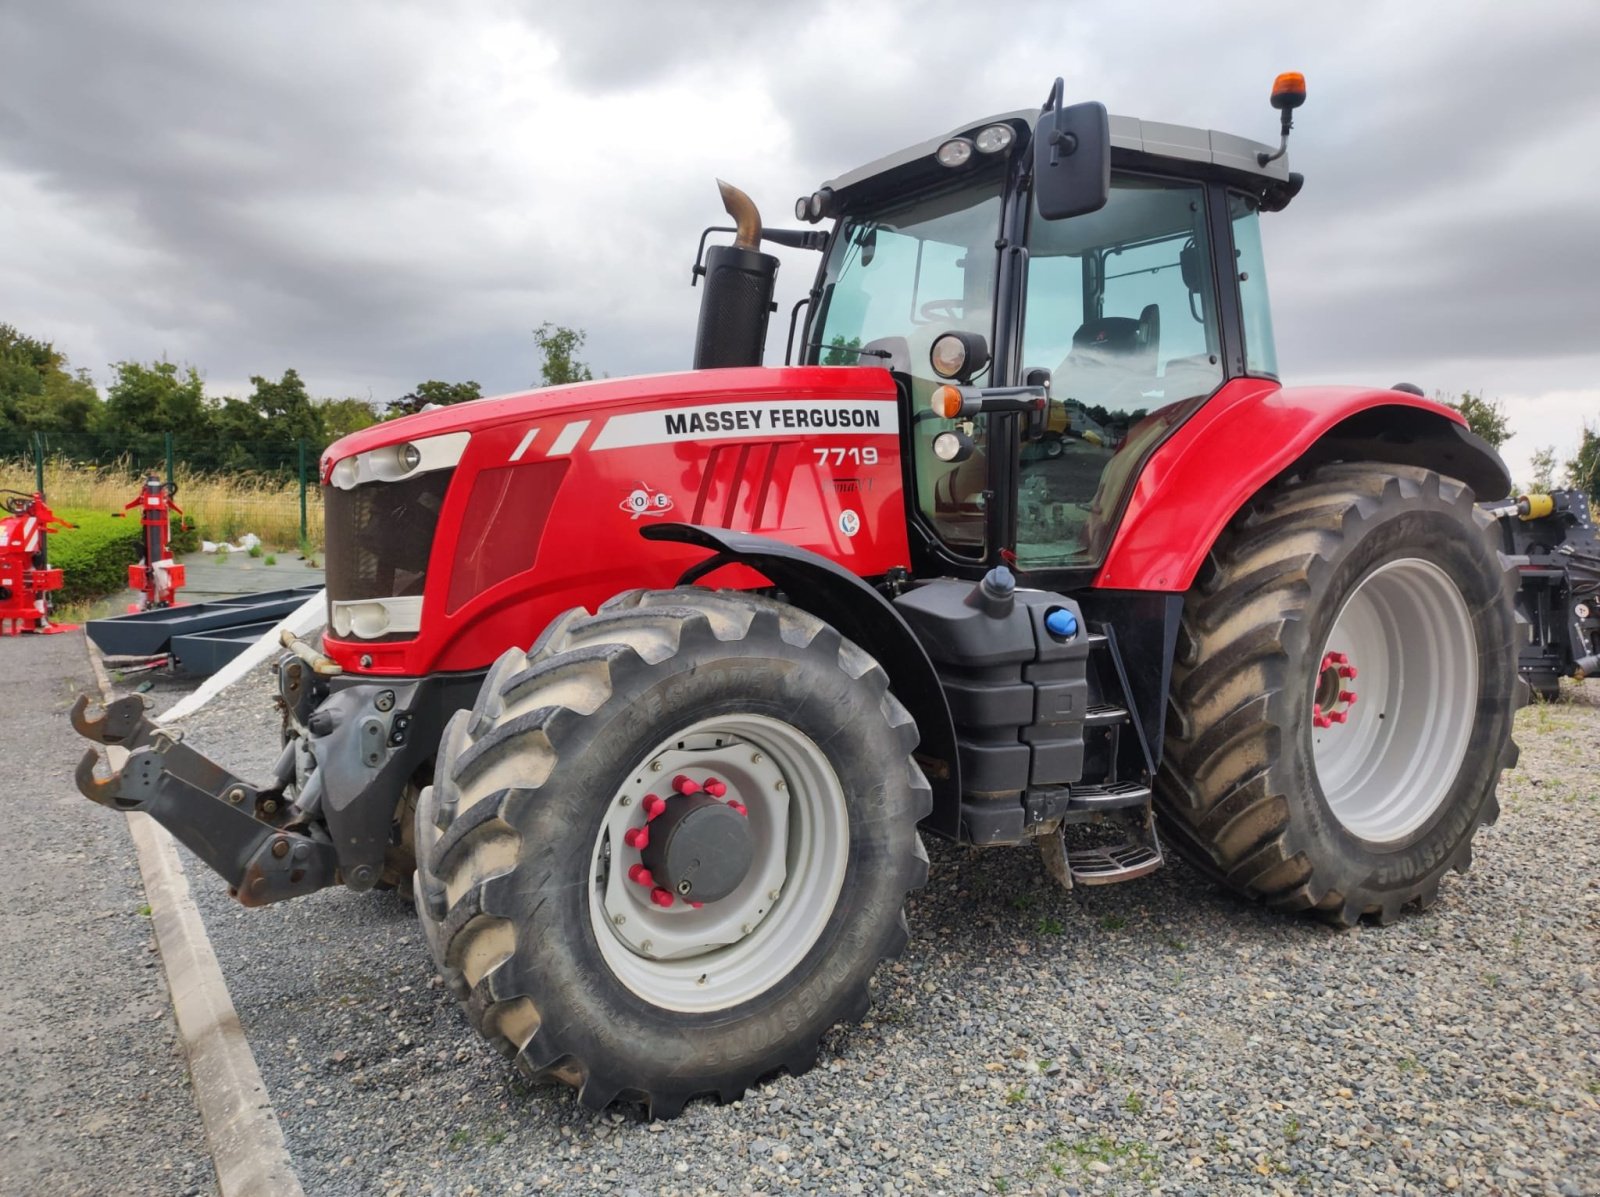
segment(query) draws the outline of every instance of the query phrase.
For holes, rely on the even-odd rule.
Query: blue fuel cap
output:
[[[1055,608],[1046,613],[1044,623],[1051,635],[1061,639],[1070,639],[1077,634],[1079,626],[1077,616],[1071,611],[1064,608]]]

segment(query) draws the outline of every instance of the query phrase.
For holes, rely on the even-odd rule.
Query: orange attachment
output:
[[[1275,78],[1271,93],[1273,107],[1294,107],[1304,102],[1306,95],[1306,82],[1303,74],[1299,72],[1283,72]]]

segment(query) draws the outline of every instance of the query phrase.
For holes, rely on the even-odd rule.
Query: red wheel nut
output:
[[[701,909],[704,904],[703,902],[690,900],[688,904],[694,909]]]
[[[1339,668],[1337,672],[1339,677],[1342,679],[1354,680],[1358,675],[1358,671],[1356,667],[1346,665]]]
[[[1327,717],[1330,721],[1342,724],[1347,721],[1347,713],[1343,711],[1333,711]]]
[[[713,778],[708,778],[703,787],[706,793],[716,798],[720,798],[724,797],[727,791],[727,787],[725,783]]]
[[[1348,656],[1341,652],[1333,652],[1328,655],[1332,663],[1336,665],[1348,665]]]
[[[742,803],[736,800],[731,800],[726,804],[737,813],[743,816],[747,816],[747,807]]]
[[[1340,690],[1339,699],[1349,705],[1353,705],[1357,700],[1358,696],[1356,692],[1348,690]]]
[[[628,829],[624,836],[624,841],[627,846],[641,851],[649,845],[649,832],[647,827]]]
[[[652,890],[650,897],[652,903],[663,908],[671,907],[675,901],[674,895],[664,888],[658,886]]]
[[[652,820],[660,815],[665,809],[666,801],[653,793],[643,798],[642,807],[648,820]]]
[[[628,875],[630,881],[645,887],[654,887],[654,880],[650,871],[641,863],[636,863],[629,868]]]
[[[672,784],[674,790],[681,795],[687,796],[699,792],[701,785],[686,775],[679,775],[674,778]]]

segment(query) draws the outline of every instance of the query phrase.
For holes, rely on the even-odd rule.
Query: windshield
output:
[[[992,312],[1003,182],[998,170],[991,181],[966,179],[961,190],[922,198],[872,215],[848,218],[834,241],[824,273],[823,294],[805,360],[820,365],[882,364],[911,376],[915,409],[923,412],[936,380],[927,357],[936,336],[953,329],[972,330],[992,341]],[[981,553],[983,534],[982,486],[971,501],[938,500],[941,489],[953,495],[952,474],[965,467],[938,460],[931,452],[931,439],[951,423],[924,419],[913,425],[918,505],[950,547],[975,555]],[[982,446],[982,420],[973,433]],[[981,470],[981,453],[973,459]]]

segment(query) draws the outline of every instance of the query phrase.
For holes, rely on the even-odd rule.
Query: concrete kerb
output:
[[[126,815],[136,850],[179,1032],[188,1057],[191,1081],[222,1197],[305,1197],[294,1173],[283,1132],[241,1026],[171,836],[146,815],[132,811]],[[86,640],[87,652],[104,703],[114,696],[97,650]]]

